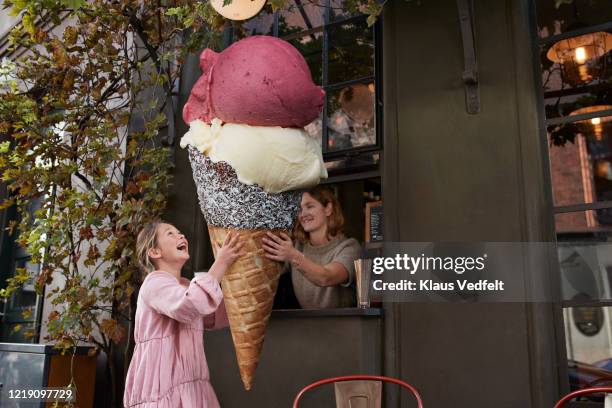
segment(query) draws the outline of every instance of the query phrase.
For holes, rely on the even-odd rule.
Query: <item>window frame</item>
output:
[[[272,26],[272,35],[276,37],[287,41],[316,33],[322,33],[322,71],[321,86],[326,92],[325,102],[323,107],[321,129],[321,145],[324,162],[345,158],[349,159],[358,155],[378,152],[382,159],[383,147],[383,119],[382,70],[382,49],[381,45],[382,31],[382,16],[378,17],[372,28],[373,32],[374,54],[373,73],[370,75],[341,82],[328,84],[329,30],[347,23],[365,21],[367,16],[361,13],[347,16],[331,21],[330,16],[331,0],[324,0],[323,25],[309,29],[285,35],[279,35],[280,11],[275,11]],[[346,86],[365,82],[373,82],[375,87],[374,102],[375,127],[374,131],[375,143],[368,145],[328,151],[327,147],[329,138],[328,123],[328,92],[342,88]],[[380,177],[380,167],[378,163],[376,170],[364,170],[352,171],[348,169],[340,175],[330,177],[325,183],[335,183],[341,180],[365,179],[373,177]],[[235,41],[234,34],[230,35],[231,42]],[[301,7],[297,3],[295,7]]]
[[[548,127],[569,124],[597,117],[612,116],[612,109],[598,111],[575,115],[568,115],[548,119],[546,116],[544,99],[548,96],[564,96],[563,92],[567,90],[545,92],[543,88],[541,60],[542,54],[546,48],[559,41],[577,36],[600,31],[612,32],[612,21],[606,23],[588,26],[566,31],[562,33],[542,38],[536,32],[534,40],[534,61],[536,73],[536,84],[539,88],[538,100],[540,103],[542,128],[540,134],[545,146],[549,146],[549,138]],[[553,304],[554,325],[556,329],[556,344],[559,361],[557,372],[560,396],[570,393],[570,387],[566,339],[566,326],[564,318],[565,309],[576,307],[612,307],[612,300],[562,300]],[[554,217],[559,214],[578,213],[587,211],[612,208],[612,200],[587,203],[580,203],[556,206],[553,201],[552,207],[553,229],[555,244],[559,243]],[[599,408],[603,406],[603,402],[587,401],[571,401],[565,405],[569,408]],[[533,0],[534,17],[534,24],[537,28],[537,0]],[[568,90],[578,92],[586,90],[593,86],[588,85],[581,87],[573,87]],[[548,183],[552,196],[553,189],[552,176],[550,173]],[[545,149],[544,153],[550,166],[550,149]],[[561,293],[561,283],[559,279],[555,289]],[[556,268],[560,278],[560,268]],[[594,238],[593,242],[601,242]],[[591,236],[595,233],[587,233]]]
[[[3,268],[0,272],[0,286],[4,286],[5,279],[14,276],[18,263],[24,262],[24,266],[31,259],[31,255],[15,241],[16,232],[11,236],[6,228],[8,224],[11,220],[17,220],[19,217],[15,206],[11,206],[0,213],[0,224],[2,227],[2,232],[0,235],[0,268]],[[42,313],[44,305],[45,292],[44,288],[42,294],[35,294],[35,300],[34,304],[30,305],[32,312],[30,319],[26,319],[21,316],[22,308],[11,310],[10,304],[16,296],[20,296],[21,287],[17,292],[13,293],[0,309],[0,341],[6,341],[12,333],[5,333],[4,329],[8,327],[7,324],[15,323],[25,325],[33,325],[36,334],[23,343],[37,343],[40,341],[42,318]],[[3,183],[2,188],[2,196],[6,196],[8,193],[5,185]],[[33,213],[37,204],[32,202],[29,211]],[[38,265],[39,274],[42,266]]]

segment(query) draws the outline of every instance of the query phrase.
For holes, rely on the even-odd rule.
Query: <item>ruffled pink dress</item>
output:
[[[134,336],[136,345],[127,375],[123,402],[125,407],[150,408],[218,408],[219,404],[209,380],[210,376],[204,351],[203,330],[229,326],[220,287],[215,279],[205,274],[190,281],[184,278],[179,281],[169,273],[162,271],[155,271],[148,274],[141,287],[138,295]]]

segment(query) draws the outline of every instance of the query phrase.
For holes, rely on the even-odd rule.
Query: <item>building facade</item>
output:
[[[273,312],[253,391],[242,391],[229,332],[207,332],[205,341],[214,387],[223,406],[288,407],[300,388],[320,378],[356,373],[389,375],[407,381],[420,389],[427,407],[550,407],[568,391],[595,384],[612,371],[612,282],[612,249],[609,245],[612,202],[612,91],[612,4],[604,0],[576,0],[556,6],[555,0],[458,0],[388,1],[374,27],[368,27],[365,16],[346,14],[334,0],[321,6],[292,0],[285,11],[273,14],[264,12],[227,34],[226,45],[246,35],[273,35],[288,40],[304,54],[316,82],[327,91],[323,115],[306,129],[320,141],[330,178],[325,182],[334,188],[345,210],[348,234],[368,246],[366,207],[382,200],[384,242],[552,242],[558,249],[545,258],[521,254],[524,267],[515,273],[524,284],[524,299],[529,299],[533,288],[544,288],[551,293],[549,302],[467,303],[376,303],[374,308],[309,311],[295,309],[285,281]],[[186,152],[175,143],[175,171],[166,217],[189,237],[194,252],[184,272],[186,277],[209,267],[213,259]],[[183,105],[200,73],[196,54],[186,60],[179,90],[179,107]],[[386,407],[416,407],[411,396],[390,387],[384,389]],[[5,275],[19,254],[4,242],[1,256]],[[310,406],[320,406],[334,396],[325,392],[312,396]],[[177,139],[188,130],[181,119],[175,120]],[[604,406],[600,399],[574,403],[578,406]],[[4,326],[11,311],[5,309]],[[4,336],[3,341],[22,341]]]

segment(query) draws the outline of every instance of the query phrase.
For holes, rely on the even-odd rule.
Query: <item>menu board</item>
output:
[[[383,208],[382,201],[377,201],[375,202],[370,202],[366,203],[366,207],[365,240],[367,242],[383,242]]]

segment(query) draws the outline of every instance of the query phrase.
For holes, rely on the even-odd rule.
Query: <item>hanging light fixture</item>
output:
[[[547,55],[548,59],[561,65],[564,80],[568,83],[574,85],[591,81],[599,76],[600,65],[598,60],[603,56],[612,50],[612,34],[600,31],[569,38],[560,41],[556,43],[548,50]]]
[[[212,7],[220,14],[224,17],[233,20],[246,20],[258,14],[264,6],[267,0],[232,0],[230,4],[224,6],[224,0],[211,0]]]
[[[575,122],[580,125],[582,131],[587,135],[591,134],[594,135],[596,140],[600,141],[603,139],[604,129],[610,127],[612,124],[612,116],[605,116],[601,117],[596,117]],[[595,105],[592,106],[581,108],[571,112],[570,115],[571,116],[596,112],[608,110],[612,110],[612,105]]]

